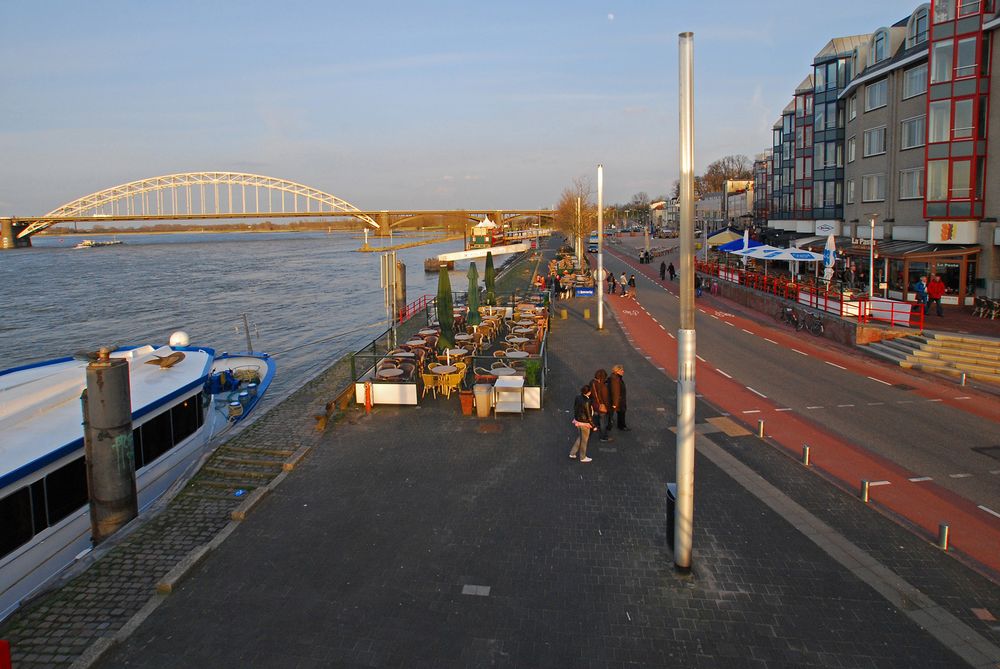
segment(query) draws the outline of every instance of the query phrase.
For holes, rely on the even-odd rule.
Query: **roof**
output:
[[[809,93],[813,92],[814,88],[814,83],[813,76],[814,75],[810,74],[796,87],[795,92],[796,94]]]
[[[834,38],[827,43],[814,58],[814,63],[831,58],[851,53],[854,49],[867,43],[871,39],[871,34],[865,34],[861,35],[857,35]]]
[[[888,240],[877,240],[876,247],[879,255],[892,258],[911,258],[974,255],[981,251],[980,246],[976,244],[967,245],[953,244],[938,244],[916,241]],[[866,255],[870,252],[868,245],[853,245],[850,237],[836,237],[835,242],[838,248],[851,255]],[[808,242],[802,245],[805,248],[817,248],[825,245],[825,237],[818,240]]]

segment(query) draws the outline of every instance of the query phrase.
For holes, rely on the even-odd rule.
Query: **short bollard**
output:
[[[810,466],[810,449],[809,445],[805,444],[802,447],[802,464],[807,467]]]
[[[0,640],[0,669],[11,669],[12,665],[10,646],[9,641],[5,640]]]
[[[961,386],[966,386],[967,377],[965,372],[963,372],[961,376]]]
[[[942,524],[939,524],[938,540],[937,544],[939,548],[945,551],[948,551],[950,529],[948,524]]]
[[[765,422],[761,418],[758,422],[758,437],[763,439],[765,435]]]
[[[560,319],[565,321],[568,317],[568,313],[567,309],[563,308],[560,311]]]
[[[583,313],[584,319],[589,320],[590,318],[590,309],[586,307],[583,311]]]
[[[869,490],[870,486],[870,482],[867,480],[861,480],[860,496],[861,500],[865,503],[869,503],[870,497]]]

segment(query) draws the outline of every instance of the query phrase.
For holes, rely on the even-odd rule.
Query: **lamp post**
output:
[[[598,270],[596,279],[597,287],[597,326],[598,330],[603,330],[603,299],[604,281],[603,258],[603,164],[597,165],[598,173],[597,181],[598,185],[598,194],[597,243]]]
[[[874,297],[874,262],[875,224],[876,214],[872,214],[870,217],[870,252],[869,275],[869,298]]]

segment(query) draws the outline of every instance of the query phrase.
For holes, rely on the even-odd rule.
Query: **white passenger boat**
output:
[[[80,394],[85,388],[87,359],[64,358],[0,371],[0,613],[0,621],[14,611],[19,604],[92,549]],[[140,514],[182,477],[189,475],[201,456],[253,410],[274,377],[275,366],[268,354],[217,354],[211,349],[187,346],[187,335],[175,332],[171,346],[122,348],[111,353],[111,357],[127,359],[129,368],[137,491]]]
[[[75,249],[94,248],[109,246],[120,245],[124,243],[119,240],[98,241],[86,239],[80,242],[74,246]]]

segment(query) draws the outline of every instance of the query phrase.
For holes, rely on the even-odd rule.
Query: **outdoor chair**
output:
[[[987,298],[976,296],[974,299],[974,307],[972,312],[972,316],[981,318],[985,318],[992,308],[990,302]]]
[[[422,373],[421,377],[423,384],[423,389],[421,397],[425,397],[428,392],[431,392],[436,399],[440,375],[432,373]]]
[[[493,353],[494,357],[498,358],[502,358],[506,357],[506,352],[503,350],[498,350]]]
[[[446,398],[450,398],[451,393],[458,390],[464,375],[461,371],[456,373],[441,375],[441,381],[438,390],[444,394]]]

